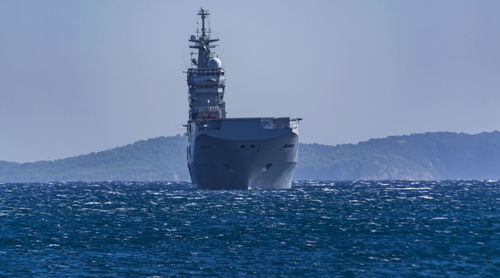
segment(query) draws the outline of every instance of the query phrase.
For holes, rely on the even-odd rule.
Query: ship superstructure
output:
[[[225,87],[224,81],[224,70],[222,67],[221,60],[213,55],[211,49],[216,47],[212,43],[217,42],[219,39],[211,39],[205,25],[205,20],[209,14],[207,10],[201,9],[198,15],[200,15],[202,20],[201,35],[199,36],[192,35],[189,41],[194,44],[189,47],[197,50],[197,58],[191,58],[192,67],[187,70],[187,80],[189,91],[189,105],[190,103],[189,120],[191,121],[199,119],[221,119],[225,118],[225,104],[223,99]]]
[[[226,118],[226,114],[224,98],[225,88],[224,70],[220,58],[216,56],[212,50],[217,46],[212,43],[219,41],[210,37],[210,30],[206,25],[206,20],[209,14],[208,10],[200,9],[198,14],[201,18],[201,32],[190,37],[190,48],[198,50],[196,58],[191,58],[192,65],[187,71],[187,81],[189,93],[189,118],[187,126],[189,145],[187,149],[187,159],[192,182],[200,188],[209,189],[236,189],[265,188],[269,189],[290,188],[294,170],[296,166],[298,155],[298,118],[283,117],[279,118]]]

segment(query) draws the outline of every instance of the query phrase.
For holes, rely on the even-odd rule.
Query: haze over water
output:
[[[212,191],[196,190],[187,183],[125,183],[115,182],[93,183],[7,184],[0,184],[0,275],[21,276],[58,276],[69,275],[122,277],[127,276],[215,275],[230,276],[252,275],[315,276],[381,276],[494,277],[500,275],[500,182],[496,181],[385,181],[317,182],[295,182],[291,190],[273,191]]]

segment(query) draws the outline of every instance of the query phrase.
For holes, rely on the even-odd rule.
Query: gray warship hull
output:
[[[286,189],[291,188],[291,184],[298,157],[298,136],[289,118],[228,118],[221,120],[212,120],[207,122],[205,127],[200,129],[196,123],[192,123],[193,133],[192,141],[188,150],[188,164],[193,184],[202,189]]]

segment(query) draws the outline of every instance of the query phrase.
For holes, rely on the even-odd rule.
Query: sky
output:
[[[300,142],[330,144],[355,143],[373,138],[436,131],[476,133],[500,129],[500,1],[423,0],[419,1],[382,0],[378,1],[211,1],[43,0],[1,0],[0,5],[0,160],[22,162],[55,159],[102,150],[157,136],[169,136],[184,133],[183,125],[188,117],[187,85],[184,71],[189,67],[189,36],[195,32],[199,7],[210,9],[212,36],[221,39],[216,50],[226,71],[226,106],[229,117],[298,116],[303,118],[300,128]]]

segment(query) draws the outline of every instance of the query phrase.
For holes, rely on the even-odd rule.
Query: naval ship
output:
[[[225,89],[225,71],[222,66],[221,59],[214,54],[215,42],[220,40],[211,38],[211,30],[206,28],[206,21],[209,14],[208,10],[200,9],[198,14],[201,18],[201,31],[197,30],[196,35],[191,35],[189,42],[193,43],[189,47],[197,51],[190,54],[198,54],[191,58],[191,66],[187,71],[187,80],[189,99],[189,119],[186,126],[189,143],[187,150],[187,160],[192,183],[201,189],[286,189],[291,188],[291,183],[298,159],[298,124],[301,118],[281,117],[227,118],[224,99]]]

